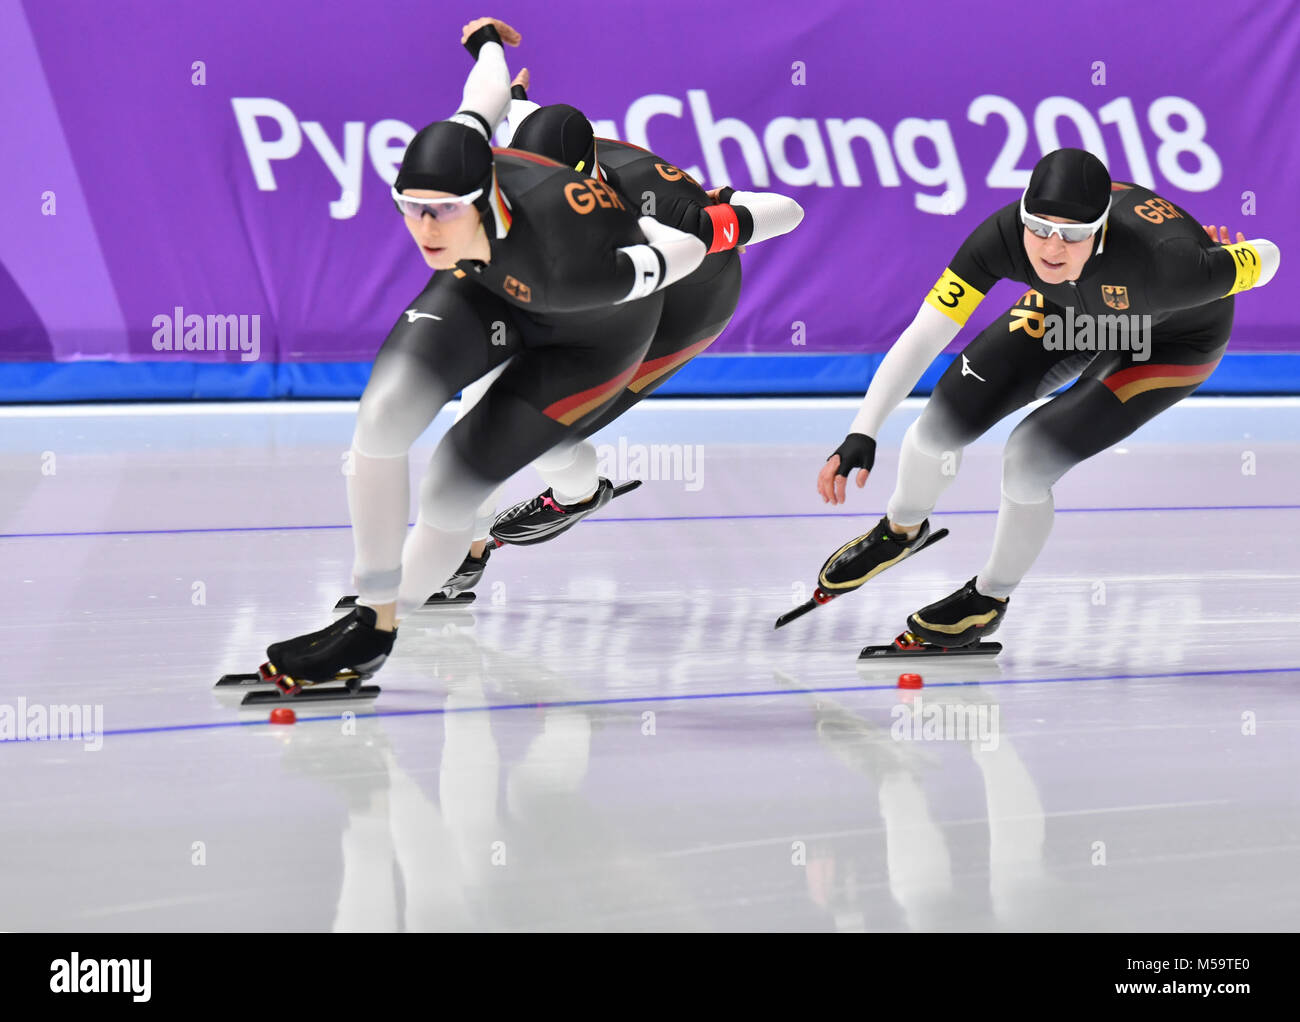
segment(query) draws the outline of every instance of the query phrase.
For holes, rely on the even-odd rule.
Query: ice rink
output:
[[[898,441],[922,404],[911,399],[887,422],[873,479],[842,508],[824,506],[813,490],[817,469],[845,434],[856,400],[649,401],[593,439],[615,479],[668,469],[553,543],[496,552],[472,608],[421,611],[404,621],[374,704],[300,707],[297,725],[274,725],[212,686],[221,673],[255,670],[268,643],[323,626],[350,585],[351,545],[343,471],[353,423],[352,404],[0,408],[0,546],[5,566],[0,762],[0,930],[1294,930],[1300,915],[1300,399],[1191,399],[1067,475],[1055,488],[1058,517],[1047,549],[1011,601],[998,658],[858,664],[858,649],[896,636],[909,613],[957,588],[982,568],[993,536],[1002,444],[1017,415],[972,446],[932,523],[952,530],[947,540],[778,632],[773,619],[808,596],[824,557],[879,518],[893,485]],[[92,736],[43,742],[41,723],[76,708]],[[425,433],[410,462],[417,479],[451,411]],[[541,489],[528,470],[508,484],[509,502]],[[923,673],[919,693],[896,688],[902,670]]]

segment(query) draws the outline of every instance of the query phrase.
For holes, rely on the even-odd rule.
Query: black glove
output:
[[[480,27],[465,40],[465,46],[473,58],[477,61],[480,48],[486,43],[493,42],[503,45],[500,35],[495,25],[489,23]]]
[[[873,468],[876,450],[876,442],[872,438],[860,433],[851,433],[831,456],[839,455],[840,463],[835,475],[847,477],[855,469],[865,469],[869,471]]]
[[[713,239],[713,229],[711,221],[700,204],[692,199],[679,195],[659,203],[655,209],[653,218],[661,223],[697,237],[704,242],[706,246],[711,244]]]

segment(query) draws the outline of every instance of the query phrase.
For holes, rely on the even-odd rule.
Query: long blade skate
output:
[[[773,628],[778,629],[841,595],[855,591],[859,586],[844,589],[834,593],[824,590],[821,586],[817,586],[811,599],[778,617]],[[914,549],[909,552],[903,560],[909,559],[916,554],[949,535],[949,529],[943,528],[932,533]]]
[[[477,594],[471,591],[459,593],[449,598],[443,592],[439,591],[425,601],[421,609],[446,608],[458,606],[465,606],[475,602]],[[357,604],[357,594],[343,596],[339,599],[334,607],[335,611],[353,610]]]
[[[283,699],[287,702],[305,698],[310,701],[318,701],[323,698],[368,699],[379,695],[379,686],[361,686],[362,679],[353,674],[332,681],[300,686],[296,695],[283,695]],[[247,696],[242,705],[249,705],[262,702],[277,702],[281,697],[277,679],[284,679],[269,662],[264,662],[256,673],[229,673],[221,676],[214,685],[215,689],[274,688],[275,692],[264,693],[268,698],[262,698],[262,694],[251,703]],[[292,686],[294,682],[289,678],[288,684]]]
[[[367,686],[362,683],[373,674],[359,673],[351,669],[340,671],[336,676],[318,681],[299,680],[283,673],[269,661],[260,665],[255,684],[274,685],[274,691],[249,692],[242,701],[240,706],[253,706],[282,703],[288,705],[300,702],[351,701],[369,700],[377,697],[381,691],[380,686]]]
[[[261,687],[263,691],[247,692],[240,703],[241,707],[284,704],[289,706],[303,701],[315,703],[335,701],[351,702],[373,700],[381,693],[380,687],[359,685],[350,688],[346,685],[321,685],[303,689],[295,696],[284,695],[276,688],[274,681],[263,677],[260,672],[225,674],[217,681],[215,687],[224,690]]]
[[[883,658],[935,658],[959,656],[997,655],[1003,649],[1000,642],[983,641],[957,647],[943,647],[923,641],[910,632],[903,632],[889,645],[870,645],[862,648],[858,659]]]
[[[375,700],[381,692],[380,686],[375,685],[350,688],[343,686],[318,686],[302,689],[296,696],[287,696],[277,690],[248,692],[240,703],[241,708],[274,705],[295,706],[303,703],[350,702]]]
[[[214,688],[248,687],[246,686],[273,684],[265,680],[257,673],[230,673],[221,676],[215,684]]]

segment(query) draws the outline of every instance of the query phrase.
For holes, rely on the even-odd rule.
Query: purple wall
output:
[[[740,6],[689,2],[566,6],[502,1],[490,11],[521,29],[524,45],[507,53],[512,68],[530,67],[535,100],[573,102],[621,138],[644,144],[707,180],[788,192],[808,211],[798,232],[745,253],[747,286],[738,316],[715,352],[878,352],[892,343],[965,235],[993,209],[1015,197],[1043,150],[1082,143],[1106,159],[1114,177],[1149,184],[1200,218],[1274,240],[1289,254],[1277,283],[1239,299],[1233,351],[1300,351],[1286,265],[1297,250],[1297,171],[1300,159],[1300,12],[1293,2],[1205,5],[1123,3],[930,5],[758,1]],[[300,0],[206,1],[0,0],[0,116],[6,157],[0,165],[0,360],[156,359],[154,317],[184,313],[260,316],[260,361],[367,360],[428,274],[386,196],[387,182],[407,131],[455,111],[469,63],[458,29],[484,5]],[[261,106],[285,117],[287,158],[269,160],[261,190],[236,112]],[[1003,283],[975,316],[980,325],[1010,303],[1018,287]],[[283,126],[249,117],[249,134],[275,142]],[[240,353],[193,354],[189,358],[240,362]],[[320,149],[353,168],[332,174]],[[874,137],[850,145],[837,140],[845,130]],[[1201,142],[1161,141],[1189,128]],[[794,322],[805,323],[805,345],[792,344]],[[202,61],[207,84],[192,83],[194,61]]]

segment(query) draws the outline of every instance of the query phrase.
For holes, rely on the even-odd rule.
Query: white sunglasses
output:
[[[1020,217],[1023,225],[1038,238],[1047,239],[1057,233],[1063,242],[1072,243],[1086,240],[1094,235],[1105,224],[1112,201],[1108,200],[1106,209],[1097,220],[1086,224],[1061,224],[1046,220],[1026,212],[1024,201],[1024,193],[1020,201]]]
[[[433,198],[415,198],[402,195],[394,186],[389,190],[398,209],[404,216],[417,219],[427,213],[440,223],[456,219],[463,215],[474,201],[484,193],[482,188],[477,189],[471,193],[461,196]]]

